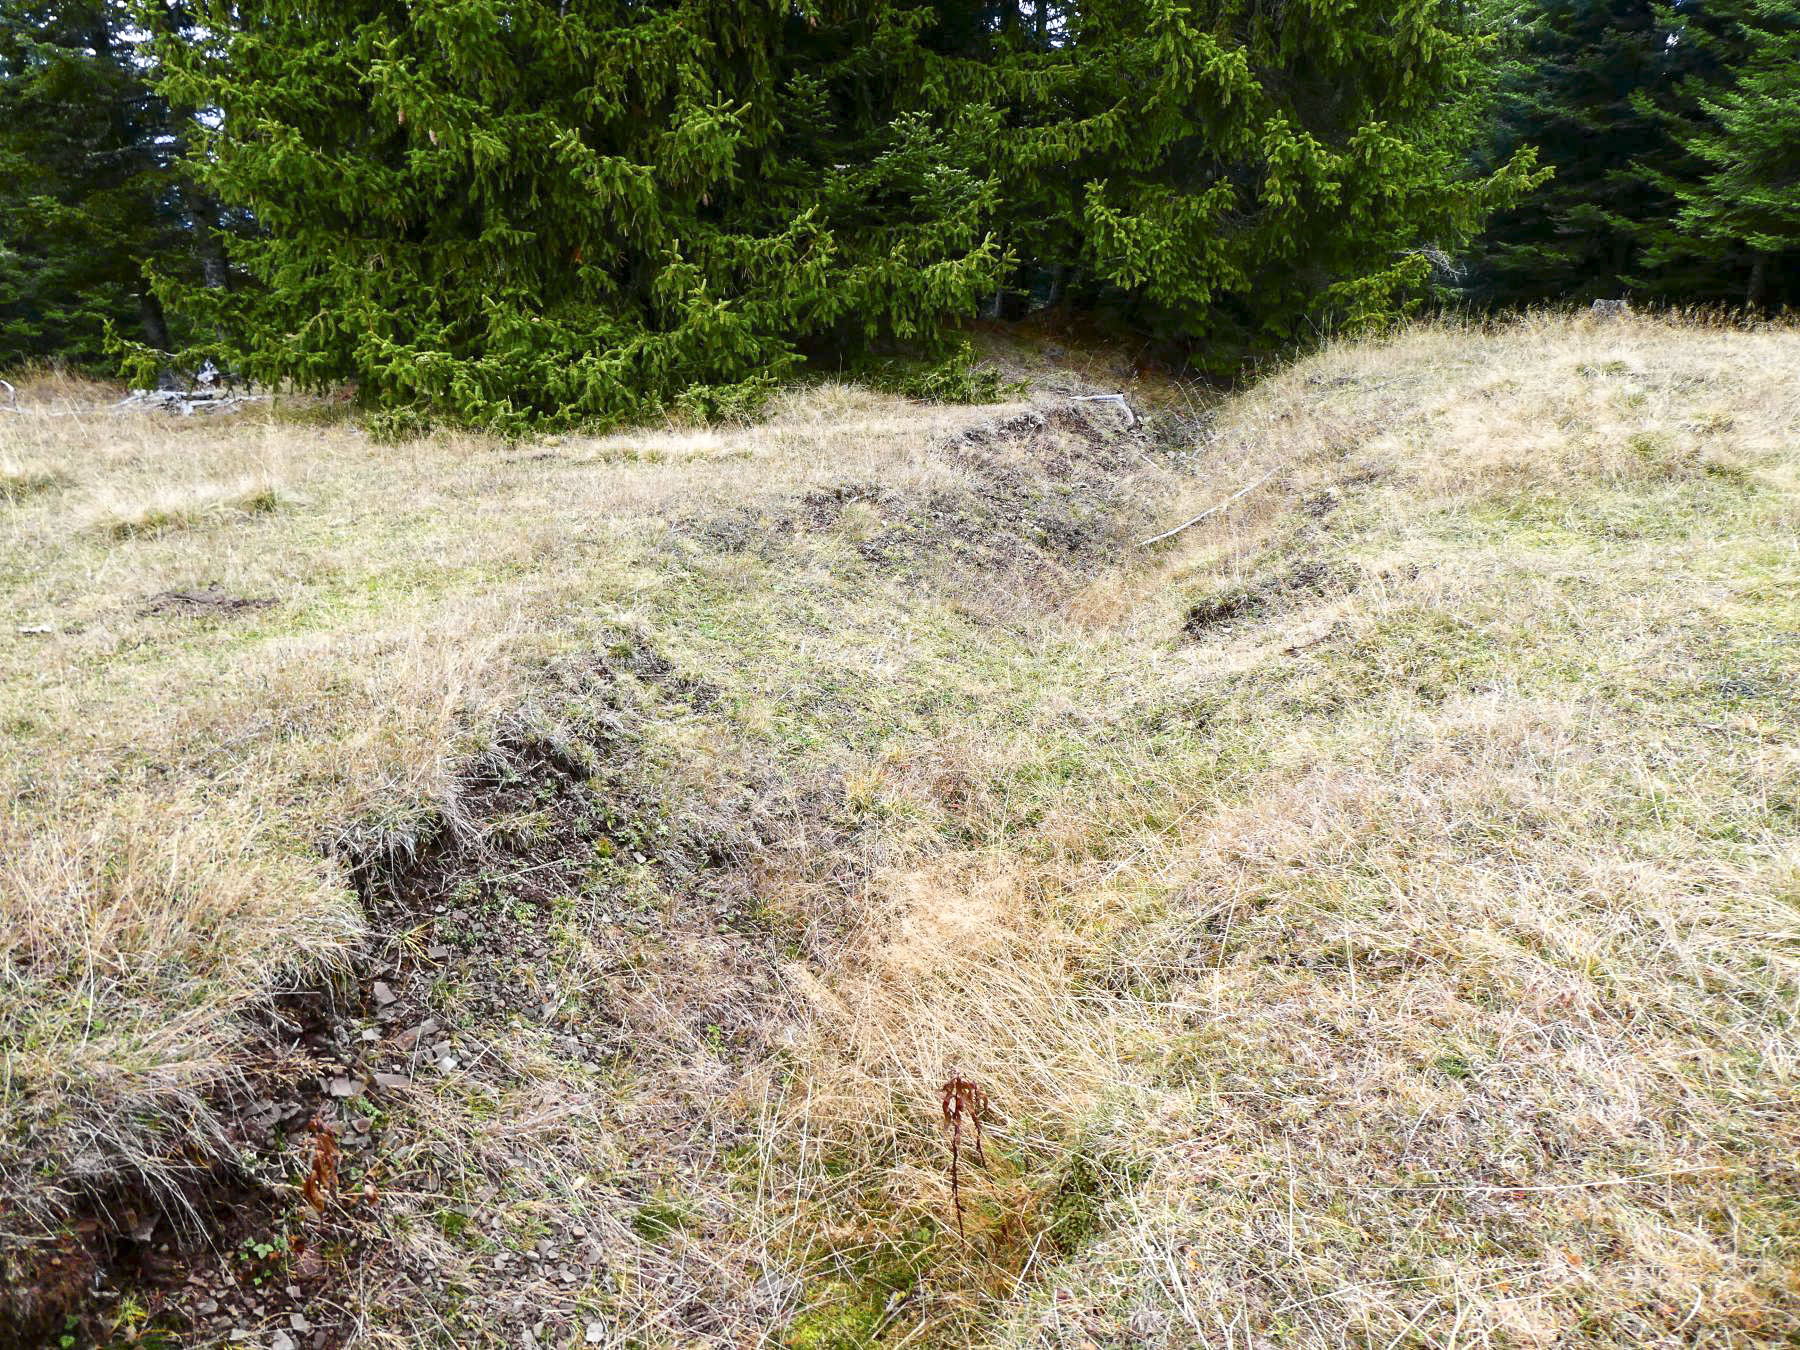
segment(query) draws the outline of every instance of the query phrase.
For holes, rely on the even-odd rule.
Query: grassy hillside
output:
[[[320,408],[181,422],[82,413],[101,393],[40,380],[0,425],[0,720],[8,739],[0,867],[0,1327],[169,1343],[570,1344],[1779,1344],[1800,1314],[1800,1041],[1800,332],[1539,318],[1491,331],[1436,326],[1327,350],[1202,413],[1175,396],[1140,424],[1070,395],[1116,377],[1043,368],[1014,406],[931,410],[844,386],[794,393],[764,426],[502,444],[447,437],[383,447]],[[959,1075],[987,1092],[986,1165],[962,1157],[960,1235],[938,1089]],[[1243,493],[1162,544],[1136,542]]]

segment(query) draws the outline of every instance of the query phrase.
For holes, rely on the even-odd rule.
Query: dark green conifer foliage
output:
[[[192,250],[195,223],[171,164],[181,144],[178,121],[148,83],[141,23],[122,0],[11,0],[0,12],[0,366],[33,356],[95,365],[104,358],[106,325],[128,327],[157,349],[171,345],[160,307],[144,282],[144,265],[156,256],[173,265]]]
[[[347,380],[396,417],[440,416],[502,428],[622,419],[678,404],[703,412],[735,406],[805,358],[851,364],[902,344],[944,351],[950,326],[1009,292],[1113,310],[1133,324],[1206,348],[1222,365],[1333,323],[1377,318],[1423,279],[1433,247],[1453,247],[1529,181],[1529,151],[1488,174],[1470,173],[1465,150],[1484,84],[1484,41],[1465,8],[1448,0],[1206,0],[1101,0],[1028,8],[1012,0],[778,4],[771,0],[204,0],[184,41],[165,50],[171,94],[220,118],[200,163],[211,189],[252,213],[261,233],[238,251],[256,286],[182,299],[200,329],[251,375],[319,387]]]
[[[1505,84],[1491,153],[1504,156],[1521,143],[1537,144],[1556,176],[1550,185],[1494,219],[1472,253],[1471,295],[1488,303],[1524,303],[1625,295],[1677,303],[1792,303],[1796,296],[1781,205],[1794,180],[1792,122],[1797,76],[1791,34],[1800,21],[1796,0],[1687,0],[1671,5],[1642,0],[1508,0],[1507,13],[1520,48]]]
[[[1523,148],[1486,172],[1471,172],[1466,154],[1490,86],[1490,44],[1471,10],[1443,0],[1295,0],[1273,5],[1263,0],[1090,0],[1040,8],[1007,2],[970,9],[945,3],[939,48],[925,64],[921,88],[937,109],[993,108],[1003,120],[990,142],[1002,189],[1001,240],[1021,261],[1014,285],[1112,310],[1140,329],[1180,338],[1224,365],[1337,324],[1379,319],[1420,288],[1440,250],[1460,248],[1494,208],[1516,199],[1532,181],[1532,152]]]
[[[441,416],[500,429],[625,419],[679,403],[700,413],[736,406],[791,368],[806,343],[849,354],[879,339],[935,339],[945,317],[969,312],[991,284],[998,255],[984,228],[996,188],[972,163],[971,147],[927,117],[856,99],[852,81],[865,39],[889,40],[908,25],[878,5],[850,29],[766,0],[411,0],[215,0],[197,15],[206,34],[168,52],[169,88],[221,115],[203,170],[219,196],[250,208],[262,231],[241,253],[256,283],[200,316],[226,336],[225,353],[255,376],[315,387],[355,380],[366,400],[400,417]],[[813,70],[788,56],[804,43],[825,57]]]
[[[1555,178],[1514,207],[1495,216],[1474,254],[1473,293],[1484,302],[1527,303],[1617,296],[1640,267],[1652,231],[1674,211],[1670,190],[1648,179],[1638,168],[1644,160],[1666,160],[1676,150],[1669,129],[1654,107],[1642,103],[1647,92],[1671,86],[1698,53],[1668,51],[1667,32],[1650,0],[1526,0],[1502,10],[1517,48],[1517,62],[1508,70],[1486,156],[1500,160],[1526,144],[1536,145]]]
[[[1685,156],[1679,167],[1646,163],[1645,175],[1673,196],[1679,207],[1648,253],[1650,264],[1678,274],[1696,272],[1719,277],[1728,298],[1756,308],[1800,305],[1800,4],[1793,0],[1734,0],[1666,13],[1674,33],[1702,47],[1710,58],[1710,74],[1693,77],[1671,97],[1668,121]]]

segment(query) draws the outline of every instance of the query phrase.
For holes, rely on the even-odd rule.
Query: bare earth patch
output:
[[[173,590],[160,592],[148,598],[143,607],[143,613],[148,615],[225,616],[272,607],[279,602],[271,597],[253,597],[235,596],[214,587],[196,590]]]

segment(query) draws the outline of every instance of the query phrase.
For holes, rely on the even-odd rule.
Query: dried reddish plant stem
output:
[[[314,1139],[311,1167],[302,1188],[302,1197],[316,1211],[322,1213],[328,1200],[335,1196],[338,1185],[338,1146],[334,1131],[321,1114],[315,1117],[309,1127]]]
[[[954,1076],[941,1088],[941,1112],[951,1135],[951,1156],[950,1179],[959,1237],[966,1238],[960,1192],[959,1155],[964,1119],[971,1121],[974,1133],[974,1149],[978,1161],[986,1165],[982,1134],[982,1118],[987,1108],[986,1094],[973,1081]]]

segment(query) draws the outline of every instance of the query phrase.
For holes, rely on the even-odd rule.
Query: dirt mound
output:
[[[927,457],[947,469],[944,486],[904,486],[852,480],[813,491],[776,513],[743,512],[689,525],[685,531],[725,551],[753,551],[769,557],[798,542],[835,532],[849,540],[857,558],[879,572],[916,576],[939,570],[984,573],[1011,586],[1051,595],[1102,567],[1150,519],[1143,480],[1173,473],[1169,457],[1186,449],[1193,427],[1183,420],[1127,421],[1115,405],[1072,400],[1005,416],[965,430],[934,445]]]

